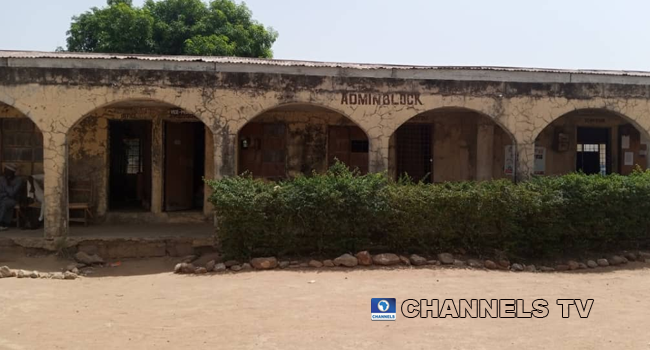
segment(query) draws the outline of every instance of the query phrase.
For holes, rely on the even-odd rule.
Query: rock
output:
[[[464,261],[456,259],[455,258],[453,265],[457,267],[465,267],[467,265]]]
[[[241,265],[242,267],[242,271],[249,271],[253,270],[253,268],[250,263],[245,263]]]
[[[65,278],[64,274],[62,273],[56,272],[58,273],[54,273],[51,275],[51,279],[58,280],[64,280]]]
[[[586,264],[582,263],[578,263],[578,269],[586,269],[588,268]]]
[[[224,263],[218,263],[214,265],[213,272],[223,272],[227,270],[227,268]]]
[[[399,256],[399,258],[402,264],[409,266],[411,265],[409,258],[408,258],[405,256]]]
[[[276,258],[274,257],[266,257],[264,258],[255,258],[251,260],[251,264],[254,268],[262,270],[274,269],[278,266],[278,262]]]
[[[76,268],[74,268],[71,270],[69,271],[71,272],[78,275],[79,273],[79,269],[75,267]]]
[[[65,280],[74,280],[78,278],[79,277],[78,275],[71,272],[64,272],[63,275]]]
[[[50,273],[41,273],[40,276],[41,279],[50,279],[52,276],[52,274]]]
[[[197,257],[196,255],[188,255],[184,257],[179,261],[182,263],[191,263],[198,258]]]
[[[637,259],[636,254],[635,254],[632,252],[626,252],[623,256],[629,261],[636,261]]]
[[[498,267],[501,269],[502,269],[506,270],[510,268],[510,262],[506,259],[500,259],[498,263]]]
[[[592,260],[588,260],[587,262],[587,266],[590,268],[595,268],[599,266],[597,262],[596,264],[596,261]]]
[[[650,252],[639,252],[637,255],[637,259],[641,261],[644,261],[650,259]]]
[[[206,268],[204,267],[197,267],[194,272],[196,274],[206,274],[208,272]]]
[[[104,260],[96,254],[90,255],[82,251],[79,251],[74,257],[76,261],[87,265],[98,264],[103,264]]]
[[[40,275],[38,271],[32,271],[29,275],[30,278],[35,278],[35,279],[40,277]]]
[[[598,259],[597,262],[598,266],[602,267],[606,267],[610,265],[607,259]]]
[[[545,266],[541,266],[539,269],[539,271],[544,272],[551,272],[555,271],[555,269],[550,267]]]
[[[4,278],[13,277],[13,274],[11,270],[8,266],[4,266],[0,267],[0,278]]]
[[[409,259],[411,264],[415,266],[422,266],[427,264],[427,260],[425,258],[415,254],[412,254]]]
[[[192,274],[194,273],[196,269],[193,264],[189,263],[180,263],[175,266],[174,272],[175,270],[175,273],[186,274]]]
[[[240,265],[233,265],[229,268],[233,271],[237,272],[242,270],[242,266]]]
[[[428,260],[427,263],[427,265],[439,266],[441,265],[440,261],[436,260]]]
[[[485,260],[484,264],[485,268],[492,270],[494,270],[498,268],[497,264],[493,261],[489,260]]]
[[[483,268],[484,266],[484,264],[480,261],[475,259],[471,259],[467,261],[467,263],[470,267],[475,268]]]
[[[305,262],[306,263],[301,263],[297,266],[300,268],[305,268],[309,267],[309,264]]]
[[[569,266],[569,270],[578,270],[580,268],[580,264],[578,262],[574,261],[570,261],[566,264]]]
[[[224,263],[226,267],[230,268],[235,265],[240,265],[240,263],[236,260],[229,260]]]
[[[372,265],[373,262],[372,257],[368,251],[360,251],[362,252],[358,252],[355,256],[358,260],[358,264],[364,266],[368,266]]]
[[[196,266],[202,266],[206,267],[206,268],[209,272],[210,270],[207,265],[209,263],[213,261],[214,261],[216,265],[216,262],[221,262],[221,255],[218,253],[210,253],[202,255],[197,259],[192,261],[191,262]]]
[[[334,267],[335,265],[333,261],[331,260],[324,260],[323,263],[324,266],[327,267]]]
[[[437,255],[439,261],[443,264],[448,265],[453,264],[455,260],[452,254],[448,253],[441,253]]]
[[[527,272],[535,272],[537,271],[536,266],[531,264],[532,265],[526,265],[524,269]]]
[[[212,260],[207,263],[206,263],[205,267],[208,272],[212,272],[213,271],[216,264],[216,261],[214,260]]]
[[[300,261],[294,260],[290,262],[290,265],[299,265],[300,263]]]
[[[609,260],[610,265],[613,266],[621,265],[627,263],[627,259],[624,258],[620,256],[614,255]]]
[[[174,269],[174,273],[178,274],[182,273],[182,271],[183,263],[179,263],[175,265]]]
[[[28,274],[23,270],[18,270],[16,273],[16,277],[19,278],[23,278],[28,277]]]
[[[311,267],[315,268],[319,268],[323,267],[323,263],[317,260],[312,260],[307,264]]]
[[[524,267],[521,264],[515,263],[511,265],[511,270],[515,272],[519,272],[524,271]]]
[[[569,265],[559,264],[561,265],[557,265],[555,269],[557,271],[566,271],[570,270],[570,266]]]
[[[87,265],[80,263],[71,263],[73,264],[68,264],[65,269],[65,271],[71,271],[76,268],[77,269],[79,269],[84,267]]]
[[[373,256],[373,260],[374,264],[382,266],[390,266],[400,264],[401,262],[400,258],[396,254],[388,253],[383,253],[385,254],[380,254]]]
[[[282,261],[280,262],[279,263],[279,267],[282,269],[288,268],[290,265],[290,261]]]
[[[335,266],[339,266],[354,267],[358,265],[358,259],[355,257],[349,254],[344,254],[335,259],[334,258],[333,264],[334,262]]]

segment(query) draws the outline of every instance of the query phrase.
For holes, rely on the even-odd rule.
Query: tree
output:
[[[94,7],[89,11],[73,18],[70,29],[67,33],[67,50],[81,52],[98,52],[184,55],[209,55],[272,58],[272,46],[278,35],[272,28],[268,28],[252,19],[252,13],[244,3],[238,5],[231,0],[212,0],[208,5],[200,0],[147,0],[142,7],[133,6],[132,0],[107,0],[108,6],[103,8]]]

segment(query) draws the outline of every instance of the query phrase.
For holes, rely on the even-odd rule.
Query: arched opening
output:
[[[142,222],[167,220],[173,212],[176,222],[184,222],[176,213],[184,212],[195,221],[197,217],[207,218],[211,213],[207,200],[207,190],[202,177],[211,178],[213,173],[213,140],[211,131],[203,122],[191,113],[171,104],[152,100],[127,100],[113,103],[90,112],[72,128],[68,135],[69,153],[69,188],[70,222],[80,221],[86,224],[90,221],[131,222]]]
[[[579,171],[589,174],[608,174],[612,173],[629,174],[638,166],[644,169],[648,168],[647,154],[650,141],[646,133],[639,130],[625,117],[604,109],[583,109],[573,111],[558,118],[542,130],[535,140],[535,175],[559,175]]]
[[[249,172],[255,177],[271,180],[277,180],[295,176],[299,174],[307,174],[326,171],[337,159],[352,168],[358,168],[361,173],[367,173],[369,165],[369,142],[366,133],[343,114],[321,107],[304,104],[294,104],[277,107],[264,112],[243,126],[238,134],[238,174]]]
[[[389,147],[389,173],[396,178],[406,175],[415,181],[432,182],[484,180],[512,177],[514,172],[514,142],[512,136],[489,117],[472,110],[461,108],[441,108],[422,113],[412,118],[398,128],[391,137]]]
[[[43,139],[42,133],[36,124],[16,108],[0,102],[0,170],[2,178],[0,200],[0,227],[15,227],[35,229],[41,227],[43,222],[44,205],[43,190],[44,186]],[[4,173],[5,167],[15,168],[15,178],[7,178]],[[7,191],[12,188],[16,191]]]

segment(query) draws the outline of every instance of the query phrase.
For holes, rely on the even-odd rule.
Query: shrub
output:
[[[596,251],[649,246],[650,210],[650,172],[636,172],[629,176],[572,174],[556,177],[540,177],[517,185],[507,180],[434,184],[413,183],[407,180],[391,181],[383,174],[361,175],[339,163],[324,174],[314,174],[276,183],[265,182],[246,175],[208,182],[214,191],[210,199],[216,210],[219,236],[225,255],[238,258],[265,255],[332,255],[372,248],[404,252],[433,253],[461,248],[476,255],[492,254],[496,249],[514,257],[537,258]]]

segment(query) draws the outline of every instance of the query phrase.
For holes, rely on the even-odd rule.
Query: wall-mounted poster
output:
[[[536,175],[544,175],[545,173],[545,164],[546,148],[542,147],[535,147],[535,152],[534,173]]]
[[[505,150],[504,173],[509,176],[510,176],[514,175],[515,159],[515,153],[514,146],[510,145],[506,146],[505,145]]]

